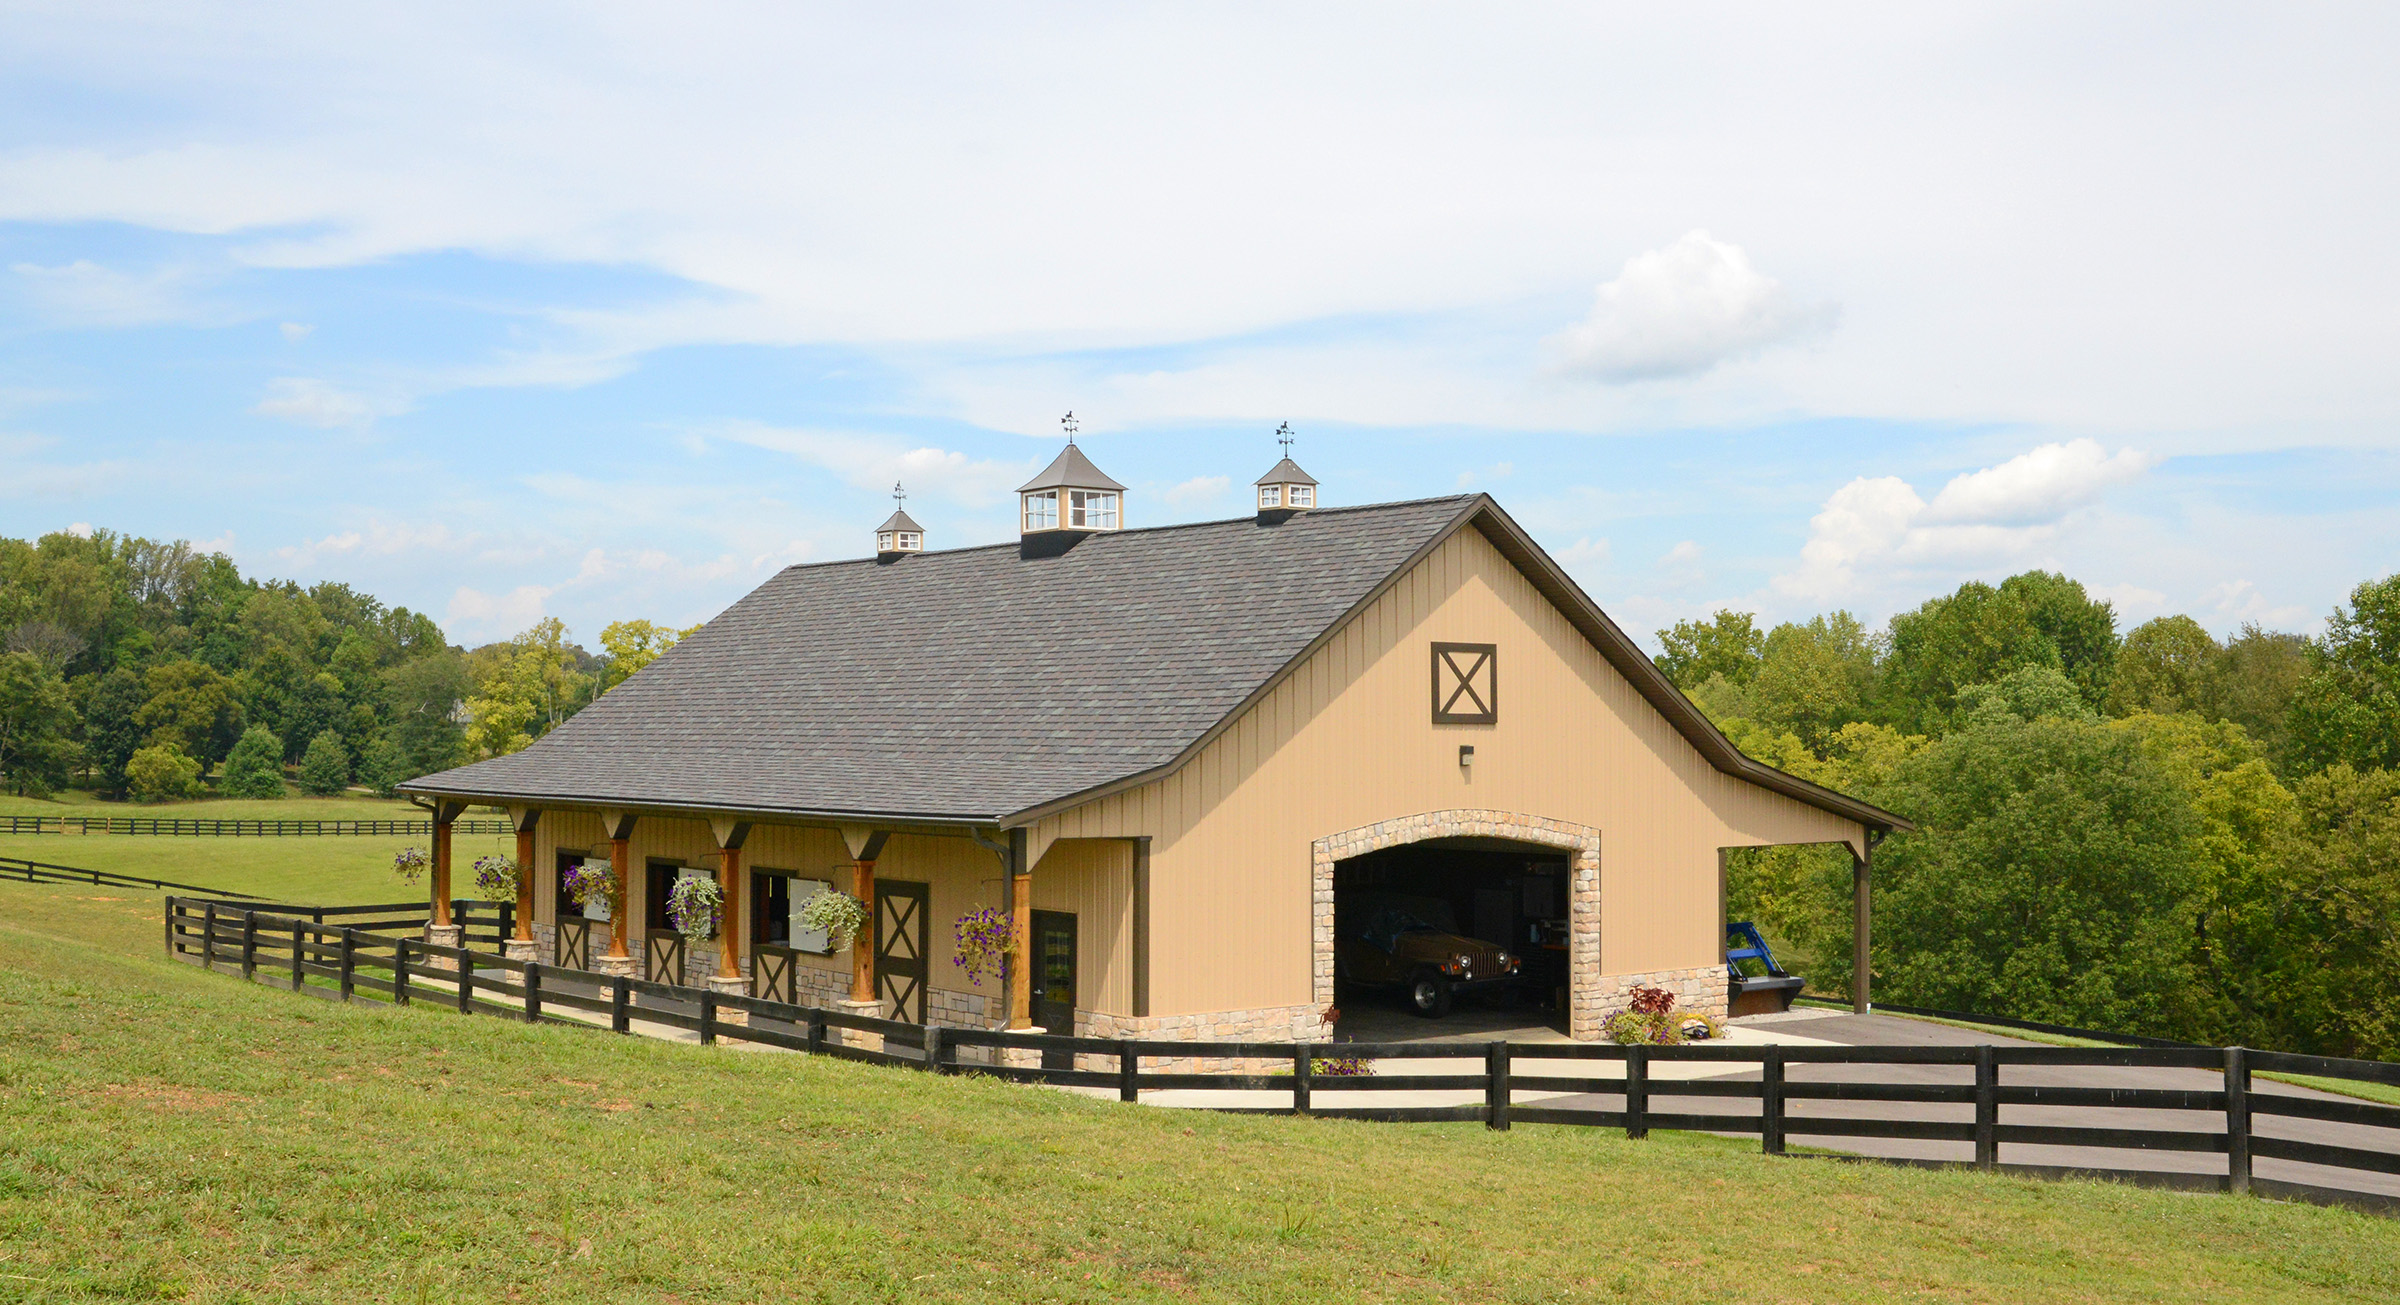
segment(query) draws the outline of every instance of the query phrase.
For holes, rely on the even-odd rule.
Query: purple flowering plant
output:
[[[520,896],[525,879],[525,873],[512,856],[494,854],[479,858],[473,864],[475,888],[479,896],[489,901],[514,901]]]
[[[597,903],[613,917],[615,911],[617,891],[613,870],[606,866],[583,863],[569,869],[565,884],[569,898],[578,908],[587,908]]]
[[[962,970],[972,985],[979,986],[984,975],[998,976],[1001,972],[1004,958],[1013,948],[1012,930],[1007,916],[995,908],[979,907],[960,916],[955,923],[957,946],[952,963]]]
[[[430,859],[424,849],[412,846],[402,848],[395,852],[393,860],[393,871],[406,883],[413,885],[423,880],[430,867]]]

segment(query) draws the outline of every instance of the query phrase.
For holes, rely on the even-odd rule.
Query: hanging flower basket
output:
[[[614,873],[610,867],[582,863],[571,868],[567,873],[565,887],[569,898],[577,907],[587,911],[597,904],[607,916],[613,918],[617,907],[617,891]]]
[[[526,882],[526,872],[512,856],[494,854],[479,858],[473,864],[475,890],[484,900],[514,902],[520,897]]]
[[[667,907],[670,921],[678,932],[693,941],[704,941],[717,936],[723,899],[721,890],[715,879],[693,876],[680,876],[670,890]]]
[[[430,870],[430,859],[424,849],[412,846],[399,849],[393,856],[393,872],[406,883],[413,886],[421,882]]]
[[[980,979],[987,975],[998,977],[1002,971],[1004,959],[1013,949],[1013,938],[1008,917],[994,908],[980,907],[963,914],[954,922],[957,946],[953,961],[974,986],[980,986]]]
[[[837,890],[823,890],[809,898],[802,906],[800,917],[803,926],[826,935],[829,950],[841,950],[866,928],[868,920],[867,908],[859,898]]]

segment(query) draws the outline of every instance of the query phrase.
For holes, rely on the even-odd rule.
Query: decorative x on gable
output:
[[[1432,646],[1433,724],[1495,724],[1497,720],[1496,644],[1434,642]]]

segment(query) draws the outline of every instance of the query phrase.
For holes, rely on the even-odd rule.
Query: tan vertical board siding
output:
[[[1311,845],[1315,839],[1399,816],[1455,808],[1503,809],[1602,829],[1601,969],[1620,974],[1702,967],[1722,959],[1715,856],[1722,846],[1857,840],[1858,825],[1716,771],[1482,535],[1470,529],[1445,542],[1178,773],[1055,816],[1043,828],[1066,839],[1152,836],[1152,1013],[1173,1014],[1305,1004],[1312,1000]],[[1436,727],[1430,720],[1432,641],[1498,644],[1498,724]],[[1459,744],[1477,748],[1471,773],[1456,764]]]
[[[1032,902],[1036,910],[1070,912],[1077,917],[1077,1008],[1122,1015],[1133,1014],[1132,843],[1123,839],[1063,839],[1054,843],[1034,872]]]

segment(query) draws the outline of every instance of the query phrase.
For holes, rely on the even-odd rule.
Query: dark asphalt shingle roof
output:
[[[1461,496],[1301,514],[1274,526],[1247,519],[1092,535],[1058,558],[1022,559],[1016,544],[787,568],[525,751],[414,780],[404,789],[453,795],[802,813],[989,820],[1169,763],[1460,518],[1476,498]]]

